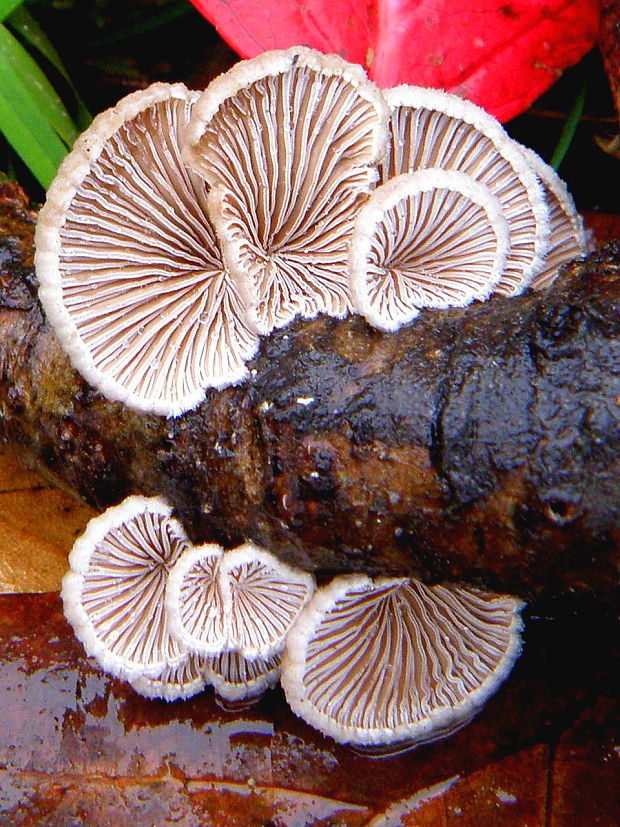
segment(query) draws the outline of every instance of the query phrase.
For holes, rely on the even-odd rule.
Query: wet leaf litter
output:
[[[514,803],[514,795],[512,795],[510,791],[500,789],[498,795],[504,802],[509,803]],[[439,785],[434,785],[440,788],[443,788],[441,782]],[[452,779],[448,779],[446,783],[451,782]],[[393,811],[394,814],[398,809],[397,807]],[[424,794],[422,794],[422,799],[424,799]]]

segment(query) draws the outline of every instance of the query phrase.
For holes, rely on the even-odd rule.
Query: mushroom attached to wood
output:
[[[541,181],[549,213],[550,232],[548,249],[542,269],[535,275],[531,285],[532,289],[543,289],[553,282],[557,276],[562,265],[582,256],[587,252],[587,239],[583,220],[576,210],[574,202],[565,184],[553,168],[544,162],[537,153],[526,147],[521,147],[529,164]]]
[[[540,185],[518,145],[506,133],[499,122],[479,107],[454,95],[437,90],[404,85],[385,91],[390,112],[388,151],[380,167],[380,181],[385,182],[396,176],[429,168],[459,171],[487,187],[500,201],[503,214],[508,223],[510,245],[504,270],[495,291],[505,295],[512,295],[522,291],[542,267],[547,248],[549,230],[547,209]]]
[[[412,746],[445,737],[469,722],[510,671],[520,651],[521,602],[516,598],[491,594],[468,588],[425,585],[414,579],[383,578],[374,582],[363,575],[344,575],[318,591],[300,615],[288,636],[282,666],[281,682],[292,710],[307,722],[338,741],[363,746],[392,745],[402,743]]]
[[[159,678],[166,668],[180,666],[186,658],[186,650],[170,633],[164,602],[168,570],[190,545],[180,524],[171,517],[171,508],[160,499],[132,496],[90,521],[83,535],[76,541],[69,558],[70,570],[63,579],[62,594],[65,614],[88,654],[94,656],[106,671],[118,677],[133,679],[140,677]]]
[[[209,183],[209,211],[221,242],[224,261],[243,289],[259,332],[266,333],[291,321],[297,314],[311,318],[322,312],[342,318],[350,309],[346,269],[347,246],[360,197],[369,192],[377,178],[377,164],[385,151],[387,111],[381,92],[369,81],[361,68],[337,57],[301,47],[272,52],[238,64],[210,84],[194,107],[186,138],[185,160]]]
[[[298,47],[239,63],[199,95],[180,85],[158,84],[128,97],[95,120],[64,163],[38,220],[36,261],[41,300],[75,366],[105,395],[150,412],[175,416],[202,401],[206,389],[240,381],[262,335],[298,316],[345,315],[354,306],[378,327],[391,331],[414,318],[422,307],[444,307],[486,298],[492,290],[511,296],[531,283],[542,287],[559,258],[583,244],[582,230],[568,196],[544,167],[511,140],[496,121],[474,105],[438,91],[401,86],[382,95],[359,69],[338,58]],[[93,521],[73,552],[62,592],[67,614],[82,642],[110,673],[127,678],[143,695],[185,698],[210,682],[227,701],[252,697],[277,681],[283,647],[282,682],[293,710],[336,740],[360,745],[417,744],[449,735],[470,720],[507,675],[520,650],[521,604],[517,599],[454,586],[428,586],[408,578],[340,577],[314,595],[313,576],[291,569],[251,543],[227,552],[215,544],[192,548],[165,502],[135,496]]]
[[[315,590],[313,575],[290,567],[250,542],[228,553],[215,544],[192,547],[179,523],[171,517],[172,508],[159,498],[132,496],[93,519],[70,553],[70,570],[63,580],[62,594],[66,616],[87,651],[108,673],[128,680],[139,694],[171,700],[190,697],[210,683],[226,701],[254,698],[277,682],[285,636]]]
[[[349,270],[351,289],[355,307],[374,326],[387,331],[394,330],[416,317],[421,307],[446,308],[488,298],[503,273],[509,246],[509,231],[499,200],[485,187],[462,173],[437,169],[428,169],[417,173],[399,175],[376,189],[359,212],[356,220],[349,253]]]
[[[246,374],[245,362],[257,350],[258,338],[248,321],[242,298],[224,264],[207,211],[207,189],[202,178],[187,168],[181,158],[180,143],[198,95],[179,84],[156,83],[121,100],[115,107],[99,115],[77,141],[60,168],[37,220],[35,261],[42,305],[73,365],[103,394],[144,411],[173,416],[197,405],[204,398],[207,387],[221,387],[241,380]]]

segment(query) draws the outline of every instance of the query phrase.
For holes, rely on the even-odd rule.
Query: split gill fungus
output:
[[[386,336],[415,321],[418,314],[547,286],[561,264],[585,252],[584,229],[562,181],[540,158],[510,139],[496,120],[474,105],[440,91],[404,86],[381,92],[358,67],[300,46],[238,63],[201,93],[161,82],[130,95],[96,118],[62,165],[38,217],[35,260],[41,304],[74,368],[104,396],[142,412],[178,420],[215,389],[253,382],[247,366],[267,336],[298,318],[361,316]],[[86,650],[106,669],[149,697],[186,698],[210,684],[225,701],[251,700],[281,679],[288,702],[298,715],[337,741],[375,748],[420,744],[448,736],[469,721],[506,677],[520,651],[521,600],[457,583],[428,585],[414,578],[341,574],[317,588],[314,577],[249,540],[229,550],[216,543],[193,545],[164,497],[146,497],[137,492],[92,521],[74,547],[62,591],[66,614]]]

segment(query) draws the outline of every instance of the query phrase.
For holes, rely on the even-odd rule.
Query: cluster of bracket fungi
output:
[[[192,545],[164,500],[133,495],[92,520],[70,554],[70,572],[64,577],[62,592],[66,615],[87,652],[110,674],[126,680],[142,695],[169,700],[188,698],[210,684],[227,703],[256,698],[280,680],[291,708],[309,723],[339,741],[377,747],[389,744],[417,744],[443,737],[467,723],[508,674],[520,650],[521,602],[513,597],[453,586],[427,586],[411,578],[381,578],[374,581],[364,575],[343,575],[317,590],[313,575],[288,566],[252,542],[228,551],[215,544]]]
[[[387,332],[413,321],[423,308],[443,308],[547,286],[562,263],[585,252],[584,228],[562,181],[538,156],[510,139],[498,122],[478,107],[441,91],[405,86],[379,91],[359,67],[300,46],[238,63],[199,94],[180,84],[157,84],[129,96],[96,118],[62,165],[38,220],[35,258],[41,302],[72,363],[103,395],[149,413],[176,417],[201,403],[208,390],[248,380],[247,365],[265,335],[299,317],[363,315],[371,325]],[[311,724],[340,741],[361,744],[420,743],[442,737],[466,723],[507,675],[520,650],[520,601],[470,588],[426,585],[412,579],[345,575],[316,590],[312,575],[291,569],[251,543],[230,552],[210,544],[193,548],[163,500],[134,496],[92,521],[71,554],[71,570],[62,586],[66,613],[87,649],[111,673],[127,679],[143,694],[163,698],[187,697],[211,683],[229,701],[255,696],[280,679],[291,708]]]

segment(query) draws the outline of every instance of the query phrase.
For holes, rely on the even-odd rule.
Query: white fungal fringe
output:
[[[493,293],[514,295],[532,284],[537,290],[552,282],[560,265],[585,251],[584,227],[562,182],[539,157],[512,141],[498,121],[475,105],[443,91],[403,85],[381,92],[360,67],[302,46],[239,62],[200,93],[179,84],[158,83],[130,95],[92,122],[61,166],[37,221],[35,262],[43,307],[74,367],[106,397],[146,412],[175,417],[201,404],[210,388],[220,389],[249,380],[248,362],[256,355],[262,336],[298,317],[313,318],[321,312],[340,318],[357,311],[382,330],[391,331],[414,320],[421,308],[440,308],[485,300]],[[430,176],[434,169],[435,189],[420,185],[369,227],[369,218],[401,175]],[[477,250],[474,239],[476,225],[485,239]]]

